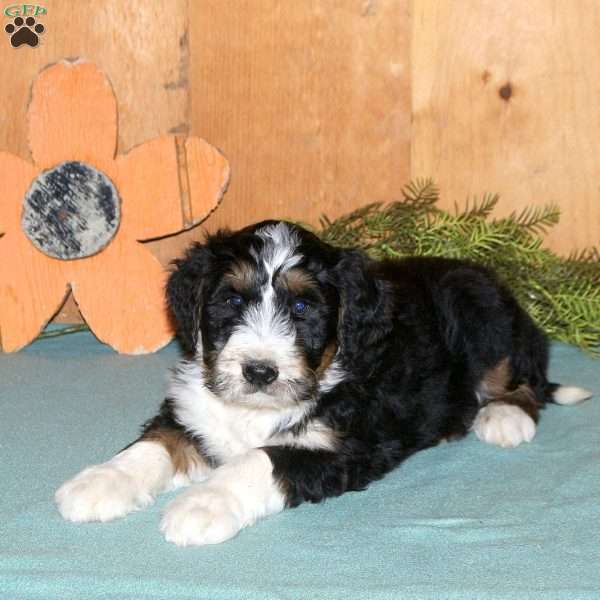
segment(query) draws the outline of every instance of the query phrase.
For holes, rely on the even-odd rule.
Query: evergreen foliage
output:
[[[588,249],[563,258],[542,246],[544,233],[558,223],[560,214],[556,206],[528,208],[504,218],[492,218],[491,214],[499,199],[498,195],[489,194],[480,199],[469,200],[464,210],[444,211],[438,207],[439,192],[433,181],[427,179],[410,182],[402,191],[402,199],[387,205],[378,203],[370,204],[332,221],[324,217],[321,222],[320,238],[336,246],[362,248],[374,258],[381,259],[414,255],[454,257],[474,260],[494,269],[536,321],[552,338],[573,344],[593,354],[600,354],[600,251],[596,248]]]

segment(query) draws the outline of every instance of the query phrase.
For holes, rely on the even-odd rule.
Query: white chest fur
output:
[[[202,438],[205,451],[222,461],[226,461],[253,448],[280,443],[278,432],[302,420],[309,406],[299,406],[284,411],[267,408],[263,409],[241,405],[225,403],[207,389],[203,382],[202,369],[192,362],[182,362],[179,366],[170,388],[170,396],[174,401],[176,418],[189,432]]]

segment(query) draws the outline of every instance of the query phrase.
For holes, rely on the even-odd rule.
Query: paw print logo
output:
[[[39,34],[42,34],[45,30],[44,26],[40,23],[37,23],[33,17],[28,17],[24,20],[22,17],[18,16],[10,23],[5,26],[5,30],[8,35],[10,35],[10,42],[13,47],[16,48],[24,44],[35,47],[39,44]]]

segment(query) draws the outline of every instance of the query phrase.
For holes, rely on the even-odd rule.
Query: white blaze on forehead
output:
[[[258,260],[262,262],[269,276],[269,285],[272,281],[273,274],[278,271],[282,272],[288,270],[299,263],[302,259],[302,255],[295,252],[300,244],[298,233],[290,229],[286,223],[278,223],[276,224],[267,226],[257,231],[256,235],[263,240],[264,244],[259,255],[254,252],[254,257]]]
[[[260,292],[260,300],[246,309],[242,323],[232,333],[221,355],[221,368],[231,374],[241,375],[241,364],[248,360],[270,360],[278,367],[280,379],[293,379],[303,376],[303,366],[295,344],[296,340],[295,328],[288,313],[278,304],[273,285],[274,274],[283,272],[297,265],[302,259],[302,255],[296,252],[300,242],[297,232],[293,231],[284,223],[277,223],[258,230],[256,234],[264,243],[260,251],[252,250],[252,255],[267,271],[267,279]]]
[[[273,277],[275,273],[286,271],[300,262],[302,255],[295,253],[300,243],[297,232],[293,231],[283,222],[261,228],[256,235],[263,240],[264,244],[260,252],[253,255],[262,264],[267,272],[267,280],[261,290],[261,298],[258,303],[249,307],[244,316],[244,323],[234,334],[236,346],[245,346],[246,350],[257,353],[257,358],[271,357],[277,362],[285,362],[295,355],[295,330],[289,318],[277,304],[274,292]]]

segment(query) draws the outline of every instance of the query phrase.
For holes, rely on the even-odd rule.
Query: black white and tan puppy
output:
[[[437,258],[412,258],[376,263],[359,251],[336,249],[301,228],[285,222],[267,221],[236,232],[221,232],[190,248],[183,259],[177,260],[166,291],[186,356],[173,371],[169,392],[157,416],[145,424],[141,437],[106,463],[87,468],[56,491],[56,501],[63,517],[73,521],[111,520],[149,505],[157,494],[185,485],[191,486],[167,506],[160,527],[167,540],[180,545],[219,543],[261,518],[307,501],[315,502],[353,490],[363,489],[419,450],[462,437],[472,429],[482,441],[512,448],[533,439],[540,410],[546,403],[573,404],[590,396],[584,389],[550,384],[547,379],[548,341],[508,291],[487,268],[462,261]]]

